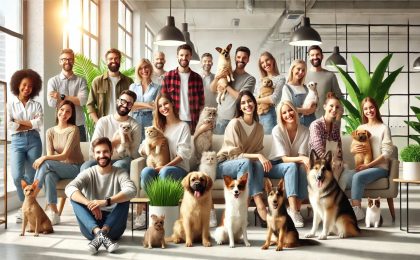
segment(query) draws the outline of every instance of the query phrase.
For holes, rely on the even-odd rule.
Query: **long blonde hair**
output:
[[[307,66],[305,61],[301,59],[295,59],[291,64],[289,68],[287,80],[287,82],[291,82],[293,79],[293,69],[299,64],[300,64],[304,65],[305,71],[305,76],[300,80],[299,84],[302,85],[305,81],[307,70]]]
[[[145,64],[149,68],[150,72],[149,79],[148,77],[149,82],[151,81],[151,77],[153,72],[153,67],[151,63],[148,59],[142,58],[139,62],[137,66],[136,67],[135,72],[136,82],[139,83],[142,81],[142,78],[139,73],[140,68]]]
[[[300,122],[299,117],[299,115],[296,108],[293,104],[293,103],[287,100],[283,100],[285,101],[282,101],[278,104],[276,109],[277,117],[277,122],[279,126],[282,130],[285,130],[285,124],[282,118],[281,108],[285,105],[289,106],[295,113],[295,121],[298,127],[299,127]]]
[[[278,68],[277,63],[273,55],[269,52],[265,51],[260,56],[258,61],[258,65],[261,77],[261,78],[266,77],[268,76],[266,71],[263,69],[260,61],[261,57],[265,56],[272,60],[273,72],[273,76],[275,76],[279,75],[279,71]]]

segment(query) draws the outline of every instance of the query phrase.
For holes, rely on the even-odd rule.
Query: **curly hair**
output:
[[[11,91],[15,96],[19,96],[20,91],[19,90],[20,85],[23,79],[27,78],[31,80],[32,86],[32,91],[30,95],[31,99],[39,95],[40,90],[41,92],[42,86],[42,81],[41,77],[36,71],[29,69],[22,69],[24,70],[19,70],[14,73],[11,78],[10,83],[10,89]]]

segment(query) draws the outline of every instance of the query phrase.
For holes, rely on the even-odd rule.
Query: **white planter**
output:
[[[172,235],[173,231],[173,226],[175,222],[175,221],[179,219],[179,206],[149,206],[149,228],[152,223],[151,215],[154,214],[158,216],[165,215],[164,227],[165,229],[165,237]]]
[[[403,179],[406,180],[420,180],[420,163],[418,162],[403,162]]]

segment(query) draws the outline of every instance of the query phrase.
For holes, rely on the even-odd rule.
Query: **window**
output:
[[[128,6],[126,2],[122,0],[119,0],[118,7],[118,48],[122,53],[123,57],[125,58],[125,62],[122,64],[126,69],[131,68],[133,63],[132,44],[133,39],[132,28],[133,12]]]
[[[148,26],[145,26],[145,58],[150,59],[148,60],[152,61],[153,53],[153,48],[154,36],[152,32]]]
[[[87,57],[91,59],[94,64],[99,64],[98,53],[98,0],[63,0],[64,4],[65,26],[63,33],[63,48],[71,48],[74,52],[83,54]]]

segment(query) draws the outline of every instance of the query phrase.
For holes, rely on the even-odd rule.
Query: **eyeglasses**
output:
[[[121,99],[117,99],[117,100],[120,104],[121,105],[125,106],[129,108],[131,108],[133,106],[133,102],[130,102],[124,99],[120,98]]]
[[[75,62],[74,61],[74,59],[70,58],[61,58],[60,61],[64,63],[66,62],[71,63]]]

